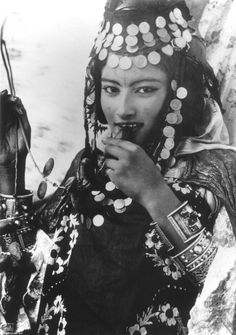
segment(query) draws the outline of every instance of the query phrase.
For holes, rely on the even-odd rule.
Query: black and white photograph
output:
[[[102,0],[92,1],[70,0],[0,0],[0,38],[1,42],[0,71],[0,335],[236,335],[236,37],[236,0]]]

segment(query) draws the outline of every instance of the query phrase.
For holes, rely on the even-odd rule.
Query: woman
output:
[[[228,139],[220,111],[217,84],[212,71],[204,57],[204,48],[201,41],[188,29],[189,12],[183,1],[128,1],[107,1],[103,22],[93,48],[87,71],[85,94],[85,126],[86,134],[85,149],[76,156],[61,186],[45,204],[32,215],[30,205],[31,194],[24,190],[24,178],[25,146],[19,134],[18,140],[19,154],[15,157],[14,145],[4,146],[6,136],[14,141],[15,137],[8,132],[2,133],[2,155],[1,168],[5,177],[1,181],[1,200],[8,215],[3,213],[4,224],[2,263],[5,285],[1,300],[4,317],[3,332],[15,332],[30,328],[34,334],[187,334],[187,324],[189,313],[217,250],[212,235],[212,228],[219,212],[227,210],[233,225],[235,221],[235,204],[233,193],[235,182],[233,171],[235,162],[233,149],[228,146]],[[25,111],[15,99],[12,109],[19,114],[20,125],[29,133],[29,128]],[[14,240],[8,241],[9,216],[15,217],[12,226],[21,224],[20,232]],[[8,124],[10,129],[14,128],[15,119],[7,120],[3,118],[2,125]],[[8,110],[12,104],[5,91],[2,95]],[[33,245],[36,230],[36,245],[31,251],[26,245]],[[10,199],[14,202],[18,212],[10,206]],[[17,168],[18,176],[13,183]],[[24,252],[18,252],[24,245]]]

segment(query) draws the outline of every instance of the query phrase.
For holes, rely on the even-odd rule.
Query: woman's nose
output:
[[[124,94],[124,96],[120,99],[118,108],[117,113],[119,117],[123,120],[131,120],[135,116],[137,112],[137,108],[135,104],[135,101],[131,95],[131,94],[127,93],[129,94]]]

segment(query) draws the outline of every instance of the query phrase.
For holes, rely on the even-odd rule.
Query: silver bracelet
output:
[[[196,238],[203,227],[200,220],[201,214],[196,212],[188,203],[188,201],[187,201],[182,204],[176,209],[167,216],[167,218],[177,233],[181,238],[184,243],[186,243]]]

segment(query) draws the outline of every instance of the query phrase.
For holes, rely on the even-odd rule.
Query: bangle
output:
[[[184,243],[186,243],[190,241],[196,237],[202,229],[203,227],[200,220],[201,214],[192,209],[192,208],[188,203],[188,201],[185,201],[185,202],[167,216],[167,218],[177,233],[181,238]]]
[[[217,251],[217,246],[210,233],[203,229],[198,236],[194,242],[185,249],[176,255],[171,257],[182,269],[184,271],[188,274],[191,280],[197,285],[201,285],[205,279],[209,268],[214,258]]]
[[[152,222],[151,225],[155,226],[155,230],[156,234],[158,237],[160,241],[165,248],[167,252],[169,252],[174,249],[174,247],[172,243],[170,241],[166,235],[160,227],[158,222]]]
[[[11,195],[0,194],[0,219],[5,219],[19,217],[25,214],[30,212],[32,209],[32,205],[33,193],[32,191],[28,191],[27,193],[23,195],[19,195],[15,196]]]

